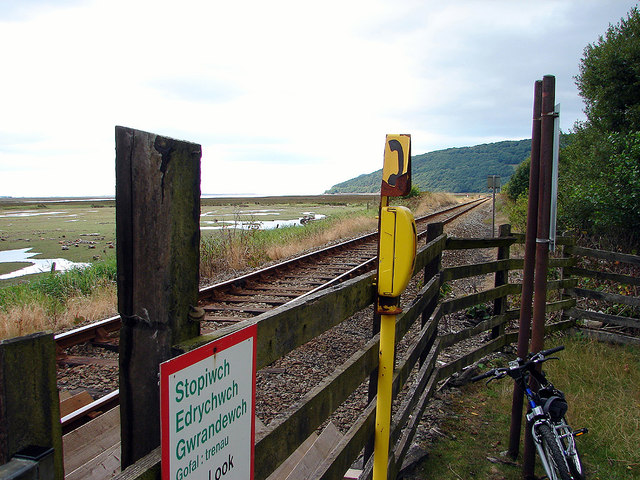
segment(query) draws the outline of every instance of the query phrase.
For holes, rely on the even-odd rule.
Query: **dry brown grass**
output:
[[[318,232],[314,235],[307,238],[299,239],[293,242],[282,244],[274,244],[267,247],[266,252],[269,258],[274,260],[278,260],[299,254],[299,253],[320,247],[334,241],[355,236],[374,230],[377,226],[377,219],[363,216],[344,219],[331,226],[330,228]]]
[[[424,192],[419,198],[415,207],[411,206],[410,207],[413,211],[414,215],[418,216],[427,214],[454,204],[461,203],[461,201],[466,199],[457,197],[449,193],[433,192]]]
[[[0,339],[16,337],[42,331],[52,331],[56,333],[83,323],[97,321],[116,314],[117,308],[117,295],[115,286],[96,289],[89,297],[72,297],[67,303],[67,308],[63,311],[52,315],[47,313],[43,306],[34,302],[24,305],[12,307],[4,311],[0,311]]]
[[[361,216],[344,219],[334,224],[329,228],[319,232],[312,237],[288,243],[271,245],[266,250],[267,256],[273,260],[284,259],[302,252],[314,249],[335,241],[374,231],[377,227],[377,218]],[[415,216],[424,215],[454,204],[459,203],[458,197],[447,193],[439,193],[425,192],[418,198],[409,201],[409,207],[413,212]]]

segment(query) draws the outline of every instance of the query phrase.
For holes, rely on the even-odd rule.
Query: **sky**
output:
[[[598,41],[610,24],[617,24],[637,2],[622,0],[420,0],[179,0],[0,0],[0,196],[26,197],[115,195],[115,126],[121,125],[202,145],[201,186],[202,194],[319,195],[336,183],[382,168],[385,134],[411,133],[413,154],[498,141],[530,138],[534,81],[548,74],[556,76],[556,101],[561,104],[561,129],[566,132],[585,114],[574,80],[585,45]]]

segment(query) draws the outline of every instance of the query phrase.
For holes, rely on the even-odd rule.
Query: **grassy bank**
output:
[[[200,277],[212,278],[221,273],[237,272],[257,267],[265,263],[277,261],[318,248],[333,242],[371,232],[377,229],[378,205],[374,205],[371,200],[366,203],[342,205],[338,210],[334,210],[323,219],[309,223],[302,228],[298,226],[280,228],[268,230],[248,230],[228,229],[202,232]],[[418,197],[409,199],[393,199],[392,205],[404,205],[409,207],[416,217],[429,213],[459,202],[454,196],[444,193],[425,192]],[[324,206],[319,212],[328,212]]]
[[[115,314],[116,306],[116,260],[112,259],[95,263],[84,269],[73,269],[63,273],[57,272],[38,275],[29,281],[25,281],[0,288],[0,339],[23,335],[42,330],[51,330],[56,331],[76,325],[86,321],[96,321]]]
[[[547,342],[545,348],[563,344],[567,349],[557,354],[560,360],[545,363],[544,369],[554,384],[566,393],[569,403],[568,420],[574,428],[588,427],[590,432],[577,440],[588,478],[606,480],[640,478],[640,380],[640,351],[636,348],[615,346],[592,341],[576,336],[556,337]],[[428,458],[421,466],[414,478],[463,479],[473,478],[514,480],[522,478],[521,455],[516,464],[505,464],[510,459],[500,454],[507,449],[513,384],[508,377],[500,381],[491,382],[488,386],[482,382],[464,387],[462,393],[450,396],[453,413],[440,428],[444,435],[430,449]],[[543,475],[538,461],[536,474]]]
[[[293,226],[267,230],[251,230],[229,229],[204,232],[201,237],[201,260],[200,275],[205,278],[214,278],[221,274],[236,272],[258,267],[267,262],[276,261],[316,248],[336,240],[374,230],[377,226],[376,211],[363,209],[362,210],[336,214],[321,220],[311,222],[303,227]]]

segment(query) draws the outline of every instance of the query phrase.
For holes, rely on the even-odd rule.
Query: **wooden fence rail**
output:
[[[632,307],[632,313],[637,314],[640,303],[640,297],[586,288],[580,288],[575,286],[568,289],[567,293],[578,300],[594,300],[606,306],[621,305]],[[563,314],[568,317],[579,320],[589,320],[601,323],[606,326],[616,326],[628,329],[640,329],[640,319],[634,317],[617,315],[575,306],[568,309]],[[598,280],[604,284],[609,283],[616,287],[623,285],[635,287],[640,286],[640,278],[634,276],[580,267],[573,265],[563,267],[564,274]],[[600,260],[615,264],[625,264],[633,266],[640,266],[640,256],[599,250],[572,245],[565,247],[564,254],[573,255],[573,260],[577,261],[577,257],[582,257]],[[640,340],[636,337],[619,332],[606,331],[583,328],[580,330],[589,336],[602,340],[617,343],[640,345]]]

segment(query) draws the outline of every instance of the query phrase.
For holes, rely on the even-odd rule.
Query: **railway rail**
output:
[[[201,324],[203,333],[214,330],[224,324],[241,321],[263,313],[276,307],[374,269],[376,265],[377,245],[377,231],[258,270],[236,278],[199,290],[199,315],[205,314]],[[117,350],[117,339],[113,335],[121,328],[120,316],[115,316],[59,334],[54,337],[58,351],[59,362],[64,363],[70,361],[64,351],[71,346],[89,342],[95,345]],[[61,419],[63,434],[71,431],[95,416],[97,412],[104,412],[118,404],[118,389]],[[417,218],[418,239],[426,236],[426,225],[438,220],[447,224],[485,202],[488,198],[481,199],[457,205]],[[91,359],[75,359],[78,363],[91,362]]]

